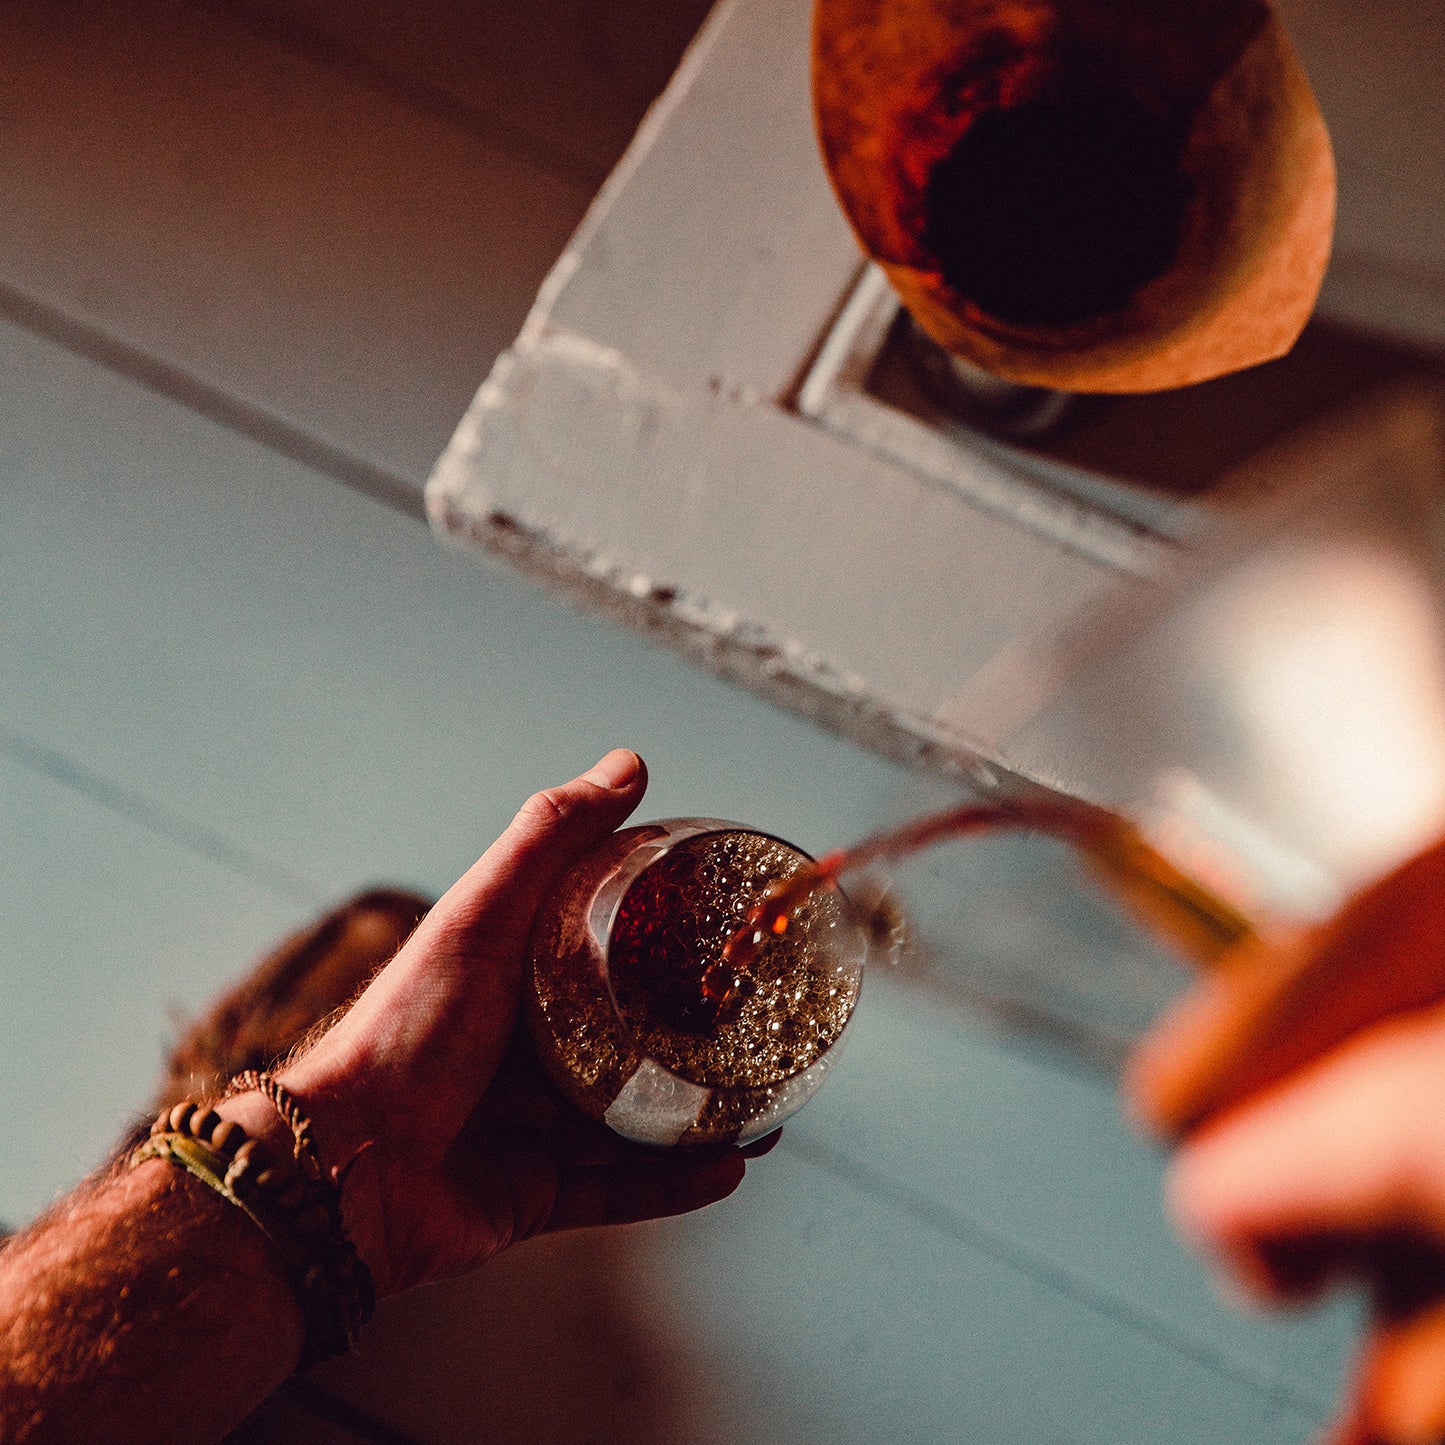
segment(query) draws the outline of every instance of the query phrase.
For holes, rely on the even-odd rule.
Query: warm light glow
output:
[[[1437,599],[1405,559],[1355,548],[1328,555],[1309,553],[1273,557],[1246,570],[1211,608],[1211,633],[1229,655],[1224,674],[1236,690],[1231,709],[1248,742],[1248,791],[1263,804],[1251,814],[1276,820],[1286,846],[1315,860],[1347,890],[1373,878],[1433,839],[1445,824],[1445,637]]]
[[[1156,780],[1152,806],[1140,821],[1147,840],[1183,872],[1251,918],[1273,917],[1324,918],[1342,902],[1343,892],[1337,880],[1314,861],[1286,845],[1186,769],[1170,769]]]

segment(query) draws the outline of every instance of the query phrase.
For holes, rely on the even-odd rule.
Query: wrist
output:
[[[301,1354],[305,1327],[295,1293],[267,1240],[241,1212],[195,1178],[159,1158],[133,1166],[118,1160],[65,1198],[4,1246],[5,1269],[0,1272],[0,1439],[57,1442],[212,1442],[235,1425],[293,1371]]]
[[[354,1108],[320,1089],[309,1088],[289,1070],[274,1077],[294,1093],[311,1125],[310,1136],[323,1178],[336,1185],[344,1228],[362,1261],[370,1271],[380,1293],[388,1292],[383,1221],[372,1148]],[[261,1141],[274,1159],[294,1166],[296,1146],[293,1130],[270,1099],[258,1089],[250,1089],[220,1101],[213,1107],[223,1119],[233,1119],[251,1138]]]

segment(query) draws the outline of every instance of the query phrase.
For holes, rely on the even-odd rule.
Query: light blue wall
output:
[[[192,1012],[279,934],[337,896],[372,880],[441,888],[492,838],[529,790],[569,776],[619,741],[646,755],[654,781],[645,812],[735,815],[821,850],[940,795],[940,790],[717,681],[636,637],[560,606],[508,572],[440,550],[423,526],[26,332],[0,325],[0,1098],[0,1216],[23,1218],[80,1175],[147,1095],[176,1010]],[[331,1385],[423,1440],[471,1440],[527,1405],[528,1389],[584,1346],[556,1284],[615,1268],[599,1298],[647,1348],[594,1364],[610,1390],[629,1369],[635,1385],[594,1405],[620,1439],[1018,1442],[1022,1445],[1302,1441],[1326,1411],[1348,1322],[1341,1314],[1294,1326],[1243,1319],[1215,1303],[1198,1269],[1175,1248],[1156,1206],[1161,1162],[1118,1122],[1108,1079],[991,1025],[956,984],[987,977],[1054,1002],[1077,981],[1081,1016],[1128,1036],[1167,976],[1070,883],[1064,862],[1041,845],[1013,843],[932,861],[917,877],[932,981],[872,980],[843,1067],[733,1199],[692,1220],[529,1246],[478,1279],[398,1304],[380,1320],[366,1356],[332,1368]],[[503,1332],[523,1384],[506,1388],[465,1366],[500,1298],[519,1301]],[[1073,950],[1070,977],[1047,961]]]

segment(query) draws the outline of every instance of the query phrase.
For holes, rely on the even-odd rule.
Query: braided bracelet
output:
[[[268,1072],[249,1069],[235,1076],[215,1102],[220,1102],[246,1092],[256,1091],[262,1094],[292,1131],[293,1139],[293,1159],[297,1169],[311,1182],[321,1181],[322,1171],[311,1133],[311,1124],[294,1095]],[[341,1181],[336,1179],[338,1189]]]
[[[236,1121],[221,1119],[213,1108],[186,1101],[160,1113],[148,1137],[131,1155],[131,1167],[158,1157],[186,1170],[244,1212],[275,1247],[300,1303],[305,1324],[305,1342],[299,1368],[348,1352],[375,1307],[372,1277],[344,1229],[337,1186],[317,1175],[315,1179],[274,1161],[262,1141],[251,1139]]]

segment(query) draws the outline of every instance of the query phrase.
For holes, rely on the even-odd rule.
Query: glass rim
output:
[[[637,1029],[619,1005],[613,981],[610,952],[613,927],[629,894],[647,871],[682,844],[722,833],[739,833],[765,838],[791,851],[811,866],[816,864],[816,858],[798,845],[767,829],[722,818],[681,815],[634,825],[640,832],[655,828],[678,831],[672,836],[658,839],[653,854],[642,862],[609,901],[604,917],[589,915],[588,924],[598,938],[602,980],[614,1020],[642,1059],[689,1086],[717,1090],[737,1091],[784,1086],[829,1059],[841,1044],[856,1007],[865,970],[866,947],[849,967],[849,976],[855,987],[855,997],[837,1037],[808,1062],[792,1072],[759,1084],[712,1084],[693,1079],[668,1065],[643,1045]],[[867,938],[845,890],[833,879],[826,885],[841,898],[845,922],[861,939]]]

